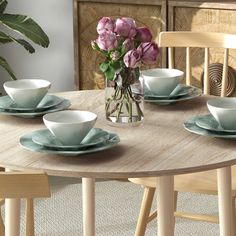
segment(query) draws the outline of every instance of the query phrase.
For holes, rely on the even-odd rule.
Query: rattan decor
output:
[[[219,63],[212,63],[214,64],[210,64],[209,69],[210,88],[210,94],[213,95],[220,96],[221,90],[222,80],[223,64]],[[228,79],[227,92],[227,96],[231,96],[235,89],[235,82],[236,74],[235,70],[231,67],[229,65],[228,70]],[[203,71],[201,78],[202,85],[203,87],[203,83],[204,73]]]

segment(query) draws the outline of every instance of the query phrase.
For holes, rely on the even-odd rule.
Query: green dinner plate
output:
[[[205,136],[214,137],[230,139],[236,139],[236,134],[231,134],[223,132],[219,132],[211,131],[204,129],[200,127],[196,124],[196,120],[198,119],[198,116],[191,118],[187,120],[184,124],[184,128],[189,131],[196,134]]]
[[[108,132],[98,128],[92,128],[90,131],[82,141],[81,144],[77,145],[63,145],[48,129],[44,129],[38,130],[33,132],[32,137],[33,142],[34,142],[42,146],[55,149],[59,149],[66,150],[71,149],[75,150],[75,149],[79,150],[88,148],[89,147],[97,145],[107,141],[109,138],[109,134]]]
[[[161,99],[152,97],[144,96],[144,101],[147,102],[154,103],[160,105],[166,105],[177,102],[182,101],[193,99],[201,95],[202,94],[202,90],[198,88],[194,88],[192,92],[189,94],[173,99]]]
[[[30,112],[36,112],[45,110],[56,106],[61,103],[64,99],[60,97],[53,95],[51,95],[47,94],[38,105],[36,108],[28,108],[18,107],[14,102],[9,96],[4,96],[0,97],[0,109],[2,109],[5,111],[11,111]]]
[[[34,117],[41,116],[47,113],[50,113],[66,109],[67,108],[71,105],[70,101],[66,99],[63,99],[61,103],[56,106],[47,109],[47,110],[35,112],[29,112],[11,111],[6,111],[2,109],[0,109],[0,115],[8,115],[21,117],[26,118],[30,118]]]
[[[182,84],[179,84],[169,96],[164,96],[152,94],[148,89],[145,89],[145,97],[157,99],[165,99],[163,100],[175,99],[182,96],[190,94],[195,88],[195,87]]]
[[[20,143],[22,146],[24,148],[31,151],[57,155],[70,156],[76,156],[91,153],[97,152],[109,149],[117,145],[120,141],[119,136],[116,134],[112,133],[108,133],[109,135],[108,139],[104,142],[98,145],[92,146],[84,150],[63,150],[51,149],[47,147],[39,145],[39,144],[33,142],[32,139],[33,132],[30,132],[20,137]]]
[[[204,115],[196,117],[196,124],[200,127],[207,130],[219,132],[231,133],[235,133],[236,135],[236,130],[227,130],[222,128],[221,126],[211,114],[207,114],[205,115]]]

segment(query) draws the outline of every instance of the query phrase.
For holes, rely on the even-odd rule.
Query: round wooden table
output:
[[[220,228],[221,236],[228,236],[231,225],[231,165],[236,164],[236,148],[235,141],[200,136],[190,133],[183,128],[183,122],[193,116],[200,114],[207,113],[206,102],[208,97],[204,96],[195,99],[166,106],[145,103],[145,119],[142,125],[131,127],[115,127],[108,125],[104,115],[104,91],[96,91],[77,91],[57,94],[71,100],[72,104],[71,109],[88,110],[94,112],[99,116],[95,126],[118,134],[121,141],[117,146],[105,151],[72,157],[52,155],[33,152],[23,149],[19,144],[19,137],[27,132],[43,128],[42,118],[27,119],[9,116],[0,116],[0,140],[2,141],[0,149],[0,165],[11,170],[43,170],[50,175],[73,177],[82,177],[83,197],[84,236],[95,236],[95,218],[94,214],[95,202],[94,190],[95,186],[95,178],[116,178],[147,177],[156,176],[159,188],[157,197],[158,205],[158,236],[169,236],[174,235],[174,208],[173,179],[174,175],[214,169],[217,169],[218,179],[219,201]],[[15,220],[16,224],[15,229],[5,229],[11,231],[10,235],[16,235],[19,229],[17,225],[19,215],[15,212],[19,207],[19,200],[6,200],[7,219]]]

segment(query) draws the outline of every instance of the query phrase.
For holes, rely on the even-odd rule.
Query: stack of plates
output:
[[[211,114],[207,114],[205,115],[197,116],[189,119],[184,123],[184,127],[189,131],[196,134],[213,137],[225,138],[232,139],[236,139],[236,130],[227,130],[222,128],[221,126]]]
[[[0,114],[6,115],[10,115],[29,118],[31,117],[40,116],[44,114],[59,111],[68,108],[71,104],[69,100],[56,96],[47,94],[38,105],[36,108],[26,108],[18,107],[14,102],[9,96],[4,96],[0,97]]]
[[[179,84],[172,93],[168,96],[161,96],[152,94],[150,91],[146,90],[145,89],[144,101],[149,102],[155,103],[161,105],[165,105],[181,101],[192,99],[201,95],[202,93],[201,89],[192,86],[182,85],[184,84]]]
[[[28,133],[24,135],[20,138],[20,143],[25,149],[33,151],[54,154],[71,156],[75,156],[83,154],[88,153],[96,152],[108,149],[116,145],[120,140],[117,134],[111,133],[101,129],[97,128],[92,128],[87,135],[79,145],[64,145],[53,135],[51,133],[48,129],[44,129]]]

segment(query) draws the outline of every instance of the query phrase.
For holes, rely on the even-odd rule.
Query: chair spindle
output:
[[[188,46],[186,49],[186,83],[187,85],[191,85],[191,75],[192,77],[191,66],[190,52],[190,48]]]
[[[222,81],[221,96],[221,97],[225,97],[226,95],[227,90],[227,86],[228,80],[227,82],[228,68],[228,60],[229,50],[227,47],[224,51],[224,61],[223,66]]]
[[[204,83],[203,90],[205,95],[209,95],[210,93],[210,88],[209,73],[209,48],[205,48],[205,53],[204,68]]]

